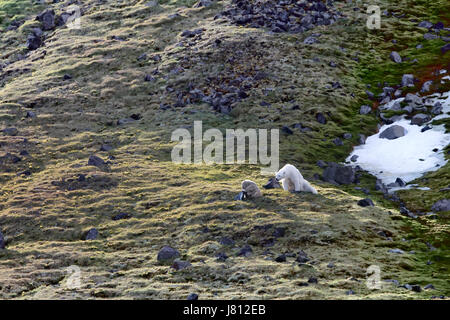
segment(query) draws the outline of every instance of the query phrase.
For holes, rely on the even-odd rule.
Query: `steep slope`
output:
[[[337,187],[312,178],[323,171],[316,164],[317,160],[343,161],[362,134],[376,133],[378,120],[375,114],[359,115],[360,105],[367,103],[366,84],[371,84],[375,94],[379,94],[378,82],[399,83],[402,73],[434,72],[425,66],[446,67],[449,59],[439,51],[444,41],[438,38],[426,43],[426,53],[417,53],[410,47],[424,36],[411,18],[439,20],[434,7],[423,8],[422,1],[378,2],[390,12],[404,13],[409,17],[383,16],[384,30],[368,31],[364,6],[355,11],[356,3],[336,1],[333,7],[343,14],[334,24],[317,26],[302,33],[270,32],[265,28],[238,25],[221,13],[236,2],[220,1],[199,8],[194,1],[79,1],[82,14],[80,30],[60,26],[44,32],[42,46],[31,51],[26,48],[27,37],[43,24],[34,17],[48,7],[61,17],[70,2],[21,7],[23,24],[7,30],[15,14],[9,6],[0,6],[4,14],[0,48],[0,129],[16,127],[17,133],[1,135],[0,229],[6,239],[6,250],[0,250],[0,294],[2,298],[96,298],[183,299],[193,291],[203,299],[261,299],[422,298],[449,294],[448,275],[448,223],[443,215],[437,221],[424,217],[415,222],[399,214],[396,206],[374,189],[374,178],[363,174],[359,186],[369,188],[376,207],[358,207],[357,200],[367,196],[353,185]],[[171,162],[171,131],[181,127],[191,128],[195,120],[202,120],[204,128],[292,128],[294,134],[281,134],[281,163],[294,163],[319,191],[319,195],[285,193],[280,190],[265,190],[263,199],[252,202],[233,201],[242,180],[249,178],[261,185],[267,180],[255,165],[177,165]],[[435,285],[436,290],[416,292],[384,282],[380,290],[369,290],[365,283],[369,265],[379,265],[381,280],[395,279],[401,284]],[[192,266],[178,271],[157,261],[157,254],[165,244],[177,249]],[[388,59],[393,37],[406,53],[418,56],[419,62],[399,67]],[[69,290],[66,268],[74,264],[81,269],[81,287]],[[436,173],[437,186],[448,184],[448,165]],[[109,163],[98,167],[87,164],[93,153]],[[332,140],[350,132],[353,136],[338,147]],[[85,241],[88,230],[97,228],[98,239]],[[246,244],[254,251],[248,256],[237,255]],[[213,98],[228,96],[227,103],[214,104]],[[315,119],[319,113],[327,119],[325,126]],[[286,252],[286,262],[275,262],[275,258]],[[429,208],[436,199],[434,194],[422,210]],[[435,1],[437,8],[445,8],[446,1]],[[216,257],[224,252],[229,258],[222,262]],[[404,254],[390,253],[389,249],[403,249]],[[308,261],[301,261],[301,249],[307,254]],[[304,40],[311,36],[318,41],[310,44]],[[297,123],[308,130],[293,129]],[[112,219],[125,212],[125,219]]]

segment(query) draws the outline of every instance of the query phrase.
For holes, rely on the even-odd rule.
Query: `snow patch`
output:
[[[450,133],[446,134],[444,125],[434,125],[432,129],[422,132],[423,126],[411,125],[410,120],[406,120],[404,116],[401,119],[389,125],[383,125],[377,134],[368,137],[365,144],[355,147],[353,151],[346,160],[354,166],[358,165],[364,170],[369,172],[380,179],[386,184],[393,183],[398,177],[408,182],[420,177],[426,172],[435,171],[447,163],[443,150],[450,142]],[[450,91],[440,96],[433,95],[428,97],[427,103],[433,104],[439,100],[442,105],[444,114],[434,117],[429,124],[436,120],[450,117]],[[383,139],[379,138],[380,133],[394,125],[399,125],[405,128],[408,133],[404,136],[393,140]],[[395,101],[401,102],[403,97],[390,102],[386,107],[387,110]],[[353,155],[358,155],[357,162],[351,162],[350,159]],[[439,149],[435,153],[433,149]],[[404,188],[411,188],[410,185]]]

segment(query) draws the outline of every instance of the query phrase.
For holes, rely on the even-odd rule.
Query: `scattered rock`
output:
[[[108,164],[103,160],[99,157],[94,155],[91,155],[88,161],[88,165],[93,166],[95,166],[101,169],[102,170],[104,170],[108,168]]]
[[[309,261],[310,260],[307,255],[303,250],[300,250],[297,255],[296,261],[300,263],[305,263]]]
[[[324,124],[328,123],[327,122],[326,118],[325,117],[322,113],[317,113],[316,115],[316,119],[319,123]]]
[[[419,27],[423,28],[430,29],[433,27],[433,23],[432,23],[428,21],[423,21],[419,23],[418,26]]]
[[[280,263],[285,262],[286,262],[286,255],[284,254],[283,254],[279,255],[279,256],[275,258],[275,261]]]
[[[157,256],[157,261],[161,263],[166,263],[171,262],[177,258],[180,257],[180,253],[175,249],[171,247],[167,246],[164,246],[159,252]]]
[[[322,178],[324,181],[336,184],[350,184],[356,181],[355,171],[354,167],[341,165],[333,162],[329,162],[322,175]]]
[[[393,51],[392,51],[390,55],[390,59],[394,62],[396,63],[400,63],[402,62],[402,58],[401,57],[398,53],[399,52]]]
[[[373,201],[369,198],[364,198],[366,199],[362,199],[357,202],[358,205],[364,207],[370,206],[374,206],[374,205]]]
[[[18,133],[18,129],[14,127],[8,127],[10,128],[6,128],[1,131],[6,135],[11,136],[16,136]]]
[[[268,182],[263,186],[263,188],[268,189],[281,188],[281,186],[277,180],[273,177],[274,178],[270,178]]]
[[[333,143],[337,146],[343,146],[343,142],[340,138],[336,137],[338,138],[333,139]]]
[[[99,233],[97,229],[95,228],[91,228],[93,229],[90,229],[87,233],[85,237],[85,240],[94,240],[98,238]]]
[[[191,263],[187,261],[179,260],[175,260],[171,266],[171,268],[172,268],[178,271],[181,270],[185,269],[191,266]]]
[[[225,253],[221,252],[216,255],[217,261],[223,262],[227,260],[228,258],[228,257]]]
[[[397,125],[393,125],[383,131],[379,136],[380,139],[387,139],[391,140],[396,139],[403,136],[407,133],[405,129],[401,126]]]
[[[424,82],[422,86],[421,91],[422,93],[429,92],[431,88],[431,86],[433,83],[433,81],[431,80]]]
[[[227,246],[234,246],[235,244],[235,243],[231,238],[227,237],[222,237],[219,241],[220,244]]]
[[[428,290],[433,290],[436,288],[431,284],[429,284],[423,287],[425,288],[423,289]]]
[[[251,247],[252,246],[246,245],[244,247],[240,249],[240,250],[237,254],[237,256],[243,256],[248,257],[252,255],[253,251]]]
[[[394,248],[396,249],[392,249],[388,250],[389,253],[404,254],[404,251],[400,249]]]
[[[442,105],[438,100],[434,105],[431,110],[431,113],[434,115],[440,115],[438,114],[442,113],[443,107]]]
[[[358,155],[353,155],[350,159],[351,162],[356,162],[359,157]]]
[[[2,232],[0,230],[0,249],[5,249],[6,245],[4,236]]]
[[[347,140],[350,140],[352,138],[352,134],[350,133],[344,133],[343,138]]]
[[[419,125],[419,126],[431,120],[431,117],[429,115],[420,113],[422,114],[418,114],[414,115],[412,119],[411,120],[411,124],[415,125]]]
[[[432,211],[437,212],[446,211],[450,211],[450,199],[443,199],[434,203],[431,209]]]
[[[308,279],[308,283],[315,284],[319,283],[318,282],[318,279],[315,277],[311,277]]]
[[[49,9],[44,11],[36,17],[36,20],[39,20],[42,24],[42,29],[46,31],[54,29],[56,25],[55,24],[55,13],[54,11]]]
[[[404,74],[402,77],[401,85],[404,87],[408,86],[409,87],[413,87],[414,85],[414,76],[411,74]]]
[[[438,39],[439,37],[438,35],[431,33],[425,33],[423,36],[424,39],[427,40],[431,40]]]
[[[411,288],[412,291],[416,292],[420,292],[422,291],[420,285],[412,285]]]
[[[362,105],[360,108],[360,114],[362,115],[366,115],[370,113],[371,113],[372,109],[370,106],[366,105]]]
[[[190,301],[198,300],[199,297],[198,294],[192,293],[188,295],[187,300],[192,300]]]
[[[123,213],[120,213],[113,217],[112,220],[116,221],[118,220],[127,219],[131,218],[131,215],[127,213],[121,212]]]

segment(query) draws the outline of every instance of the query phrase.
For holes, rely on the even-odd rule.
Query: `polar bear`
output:
[[[277,181],[282,181],[282,183],[284,190],[293,192],[294,191],[298,192],[299,191],[310,192],[314,194],[318,193],[315,188],[311,186],[309,182],[305,180],[299,170],[294,166],[290,164],[287,164],[277,172],[275,177]]]

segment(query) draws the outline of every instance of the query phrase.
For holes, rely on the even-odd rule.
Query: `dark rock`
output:
[[[180,257],[180,253],[175,249],[171,247],[167,246],[164,246],[159,252],[157,256],[157,260],[158,262],[163,263],[171,262],[177,258]]]
[[[217,261],[223,262],[227,260],[228,258],[228,257],[225,253],[221,252],[216,255]]]
[[[85,240],[94,240],[98,238],[99,233],[97,229],[95,228],[91,228],[93,229],[90,229],[87,233],[85,237]]]
[[[187,300],[192,300],[190,301],[198,300],[199,297],[198,294],[192,293],[188,295]]]
[[[356,293],[352,290],[348,290],[347,292],[346,290],[346,294],[349,295],[353,295]]]
[[[420,285],[412,285],[411,288],[412,291],[416,292],[420,292],[422,291]]]
[[[195,37],[195,36],[200,34],[203,33],[203,29],[197,29],[195,30],[188,30],[182,31],[184,32],[180,35],[183,37]]]
[[[120,213],[113,217],[112,220],[116,221],[118,220],[127,219],[131,218],[131,215],[127,213],[121,212],[123,213]]]
[[[286,256],[287,255],[283,254],[275,258],[275,261],[280,263],[285,262],[286,262]]]
[[[431,117],[429,115],[425,114],[415,114],[411,120],[411,124],[415,125],[419,125],[419,126],[431,120]]]
[[[431,209],[432,211],[437,212],[446,211],[450,211],[450,199],[443,199],[434,203]]]
[[[34,118],[36,117],[36,113],[32,111],[27,111],[26,116],[26,118]]]
[[[110,145],[104,144],[102,146],[101,144],[100,151],[110,152],[108,151],[111,151],[113,149]]]
[[[423,287],[425,288],[423,289],[428,290],[433,290],[436,288],[431,284],[429,284]]]
[[[242,256],[249,257],[253,252],[252,248],[250,247],[252,246],[246,245],[244,247],[240,249],[240,250],[237,254],[237,256]]]
[[[267,189],[280,188],[281,188],[281,186],[277,180],[273,177],[274,178],[270,178],[268,182],[264,185],[263,184],[263,188]]]
[[[172,268],[178,271],[178,270],[182,270],[187,268],[191,266],[191,263],[187,261],[179,260],[175,260],[171,266],[171,268]]]
[[[14,127],[8,127],[10,128],[6,128],[1,131],[6,135],[11,136],[16,136],[18,133],[18,129]]]
[[[405,135],[406,135],[406,130],[401,126],[397,125],[393,125],[383,131],[379,136],[379,138],[383,139],[387,139],[391,140],[396,139]]]
[[[307,255],[303,250],[300,250],[297,255],[296,261],[300,263],[305,263],[309,261],[310,260]]]
[[[308,279],[308,283],[315,284],[319,283],[318,282],[318,279],[315,277],[311,277]]]
[[[440,38],[435,34],[431,33],[425,33],[423,37],[426,40],[432,40]]]
[[[66,74],[63,76],[63,80],[68,80],[72,79],[72,76],[68,74]]]
[[[398,53],[399,52],[393,51],[392,51],[390,55],[390,59],[394,62],[396,63],[400,63],[402,62],[402,58],[401,57]]]
[[[238,192],[240,193],[234,197],[234,200],[239,201],[243,201],[247,199],[248,199],[247,193],[244,191],[240,191],[242,192]]]
[[[339,138],[335,138],[334,140],[333,138],[333,143],[337,146],[341,146],[343,145],[343,141]]]
[[[362,115],[366,115],[372,112],[372,108],[370,106],[366,105],[362,105],[360,108],[360,114]]]
[[[333,162],[329,162],[327,167],[324,171],[322,175],[323,180],[327,182],[341,184],[350,184],[356,182],[355,169],[350,166],[344,166]]]
[[[445,44],[442,48],[441,46],[441,53],[443,54],[447,53],[450,49],[450,43]]]
[[[443,107],[442,105],[438,100],[434,105],[432,109],[431,108],[431,113],[434,115],[440,115],[438,114],[442,113]]]
[[[428,124],[420,130],[422,131],[420,132],[424,132],[432,129],[432,126]]]
[[[366,90],[366,93],[368,97],[370,100],[374,100],[375,99],[375,95],[371,92],[372,91]]]
[[[27,45],[28,50],[32,51],[37,49],[42,46],[43,42],[41,37],[34,34],[30,34],[27,38],[26,47]]]
[[[325,117],[322,113],[317,113],[316,115],[316,119],[319,123],[324,124],[328,123],[327,122],[326,118]]]
[[[358,205],[364,207],[370,206],[374,206],[374,205],[373,201],[369,198],[364,198],[366,199],[362,199],[357,202]]]
[[[350,140],[352,138],[352,134],[350,133],[344,133],[343,138],[347,140]]]
[[[424,82],[421,89],[421,92],[426,93],[424,92],[429,92],[431,88],[431,86],[433,83],[433,81],[431,80]]]
[[[6,245],[5,239],[3,234],[0,230],[0,249],[5,249]]]
[[[282,132],[288,135],[292,135],[293,133],[293,132],[289,127],[285,126],[283,126],[281,130]]]
[[[365,144],[366,139],[365,135],[361,134],[359,134],[358,143],[361,144]]]
[[[105,170],[108,166],[108,164],[103,160],[99,157],[94,155],[91,155],[88,161],[88,165],[95,166],[103,170],[104,168]]]
[[[278,227],[280,228],[276,228],[273,232],[272,235],[276,238],[280,238],[285,236],[286,228],[282,227]]]
[[[331,262],[326,266],[329,268],[334,268],[335,266],[333,262]]]
[[[56,25],[55,24],[55,12],[52,10],[45,10],[39,15],[38,15],[36,19],[40,21],[42,24],[42,29],[46,31],[54,29]]]
[[[396,183],[401,187],[402,187],[406,186],[406,182],[402,179],[398,177],[395,182]]]
[[[327,166],[326,162],[322,160],[318,160],[316,164],[317,164],[318,167],[322,168],[326,168]]]
[[[402,76],[402,80],[401,84],[403,87],[407,87],[406,86],[410,87],[414,86],[414,76],[411,74],[405,74]]]
[[[357,155],[353,155],[350,159],[350,161],[355,162],[356,162],[359,156]]]
[[[220,244],[227,246],[234,246],[235,244],[235,243],[231,238],[227,237],[222,237],[219,241]]]
[[[423,21],[419,23],[418,26],[419,27],[423,28],[430,29],[433,27],[433,23],[432,23],[428,21]]]

